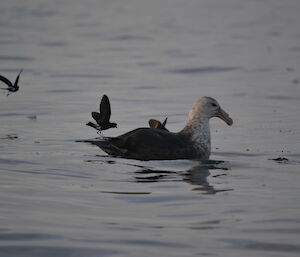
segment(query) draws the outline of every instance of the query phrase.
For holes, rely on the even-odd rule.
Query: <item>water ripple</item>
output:
[[[54,74],[49,75],[54,78],[110,78],[114,77],[112,75],[102,74],[66,74],[68,73],[62,74],[63,73],[59,74],[56,73]]]
[[[193,74],[210,73],[224,72],[231,71],[240,70],[240,67],[235,67],[231,66],[227,67],[213,66],[208,66],[204,67],[200,67],[182,68],[177,68],[164,71],[168,73],[183,74]]]
[[[62,237],[60,236],[47,234],[29,233],[3,233],[1,234],[0,235],[0,241],[9,241],[22,240],[20,241],[27,240],[40,240],[57,239]]]
[[[289,252],[300,253],[300,246],[292,244],[279,243],[275,243],[263,242],[251,240],[231,239],[224,239],[220,241],[230,243],[233,248],[250,250],[261,251],[283,252]]]
[[[1,55],[0,58],[0,60],[7,61],[33,61],[36,59],[32,57],[20,56],[15,56]]]
[[[114,249],[107,249],[101,248],[93,249],[74,247],[58,247],[36,246],[0,246],[0,251],[2,256],[11,257],[19,256],[26,257],[41,257],[39,256],[48,257],[58,256],[69,257],[83,256],[87,257],[104,256],[109,256],[123,253]]]
[[[68,44],[67,42],[59,41],[46,41],[48,42],[44,42],[40,43],[41,46],[52,47],[58,47],[67,46]]]
[[[124,35],[120,35],[113,37],[110,38],[110,40],[117,40],[115,41],[124,40],[149,40],[150,38],[145,36],[141,36],[126,34]]]

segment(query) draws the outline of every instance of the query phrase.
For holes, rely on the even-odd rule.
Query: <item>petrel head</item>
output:
[[[208,97],[202,97],[194,103],[189,115],[190,119],[192,119],[197,118],[195,119],[207,118],[209,119],[213,117],[218,117],[223,120],[230,126],[233,124],[233,121],[227,113],[221,108],[219,104],[214,98]]]

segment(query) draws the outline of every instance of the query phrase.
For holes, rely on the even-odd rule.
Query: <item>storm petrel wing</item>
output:
[[[18,86],[19,79],[20,75],[21,74],[23,70],[21,69],[15,81],[13,86],[16,87]]]
[[[5,77],[1,75],[0,76],[0,80],[5,83],[8,87],[13,87],[13,86],[12,82]]]
[[[93,118],[97,123],[98,124],[100,125],[101,121],[101,114],[97,112],[92,112],[91,115]]]
[[[168,118],[167,116],[164,121],[161,126],[161,127],[165,129],[165,126],[167,122]]]
[[[105,123],[109,123],[110,118],[111,114],[111,110],[109,98],[105,95],[103,95],[100,105],[100,116],[101,122]]]

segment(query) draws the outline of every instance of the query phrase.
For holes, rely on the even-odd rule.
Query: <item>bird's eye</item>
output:
[[[217,107],[217,104],[213,103],[211,103],[211,106],[216,107]]]

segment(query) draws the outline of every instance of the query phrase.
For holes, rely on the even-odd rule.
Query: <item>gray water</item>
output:
[[[126,256],[130,257],[159,256],[181,257],[190,256],[300,256],[300,189],[299,185],[300,151],[299,145],[300,123],[299,86],[300,72],[300,2],[296,0],[198,0],[152,0],[76,1],[2,0],[0,11],[0,74],[14,80],[20,69],[24,69],[20,79],[20,90],[8,96],[0,93],[0,256],[10,257],[14,256]],[[112,108],[112,121],[118,122],[118,128],[105,131],[105,136],[115,136],[138,127],[146,126],[149,118],[163,119],[168,116],[167,129],[178,132],[184,125],[193,102],[205,95],[215,97],[235,122],[231,128],[219,119],[211,120],[212,148],[211,163],[185,160],[144,162],[109,157],[97,147],[78,141],[97,137],[96,131],[84,124],[91,120],[90,111],[96,111],[103,93],[110,97]],[[279,157],[287,158],[282,161],[271,160]]]

